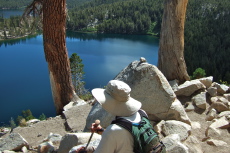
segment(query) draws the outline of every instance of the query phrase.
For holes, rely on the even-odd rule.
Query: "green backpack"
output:
[[[116,118],[113,122],[112,120],[112,124],[117,124],[117,125],[122,127],[129,131],[133,136],[134,138],[134,152],[137,153],[166,153],[164,144],[160,141],[158,135],[154,130],[145,112],[142,110],[137,111],[140,113],[141,117],[141,121],[138,123],[133,123],[125,119],[120,117],[116,117]]]

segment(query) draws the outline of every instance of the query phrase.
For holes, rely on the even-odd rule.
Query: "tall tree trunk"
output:
[[[188,0],[165,0],[164,8],[164,12],[162,22],[160,40],[160,44],[158,56],[158,67],[162,72],[168,80],[174,80],[176,79],[181,83],[187,80],[189,80],[189,76],[188,76],[186,64],[184,58],[184,27],[186,11]]]
[[[50,77],[51,87],[53,98],[56,109],[57,114],[61,114],[63,110],[63,107],[71,101],[74,95],[74,90],[72,84],[70,69],[70,65],[67,51],[65,38],[66,36],[66,0],[43,0],[43,33],[44,49],[46,60],[48,63],[49,73]]]

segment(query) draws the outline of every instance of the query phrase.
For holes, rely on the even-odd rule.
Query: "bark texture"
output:
[[[189,76],[188,76],[186,64],[184,58],[184,27],[186,11],[188,0],[165,0],[164,8],[164,12],[162,22],[160,40],[160,44],[158,56],[158,67],[169,81],[177,79],[180,83],[185,82],[183,81],[189,80]]]
[[[57,114],[61,114],[65,105],[69,103],[72,99],[74,94],[74,90],[72,84],[70,66],[67,49],[66,48],[66,42],[65,38],[66,34],[66,0],[43,0],[43,33],[44,49],[46,61],[48,62],[49,73],[50,75],[51,88],[54,102]]]

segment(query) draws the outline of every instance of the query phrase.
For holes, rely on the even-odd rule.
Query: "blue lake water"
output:
[[[10,18],[10,16],[21,16],[23,14],[23,10],[7,10],[9,9],[1,10],[0,8],[0,16],[3,16],[5,18]]]
[[[42,35],[15,40],[10,40],[2,42],[0,40],[0,126],[4,124],[9,124],[10,117],[12,117],[16,120],[17,116],[21,114],[22,110],[30,109],[35,117],[39,117],[43,113],[48,117],[52,117],[56,115],[51,92],[49,79],[47,62],[45,60],[43,48],[43,40]],[[156,65],[158,56],[158,47],[159,43],[158,38],[146,35],[132,35],[98,34],[88,34],[69,32],[66,37],[68,53],[70,57],[72,53],[77,53],[83,61],[85,74],[86,89],[90,90],[99,87],[104,87],[108,81],[112,79],[124,68],[134,60],[138,60],[142,57],[145,57],[150,64]]]

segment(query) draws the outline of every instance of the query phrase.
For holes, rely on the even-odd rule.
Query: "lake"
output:
[[[23,14],[23,10],[11,10],[7,9],[1,10],[0,8],[0,16],[3,16],[5,18],[10,18],[10,16],[21,16]]]
[[[37,35],[26,38],[14,40],[9,40],[2,42],[0,40],[0,81],[0,126],[7,124],[12,116],[16,121],[17,116],[21,114],[22,110],[30,109],[35,117],[39,117],[43,113],[48,117],[52,117],[56,115],[51,93],[48,70],[48,66],[44,56],[43,45],[43,39],[42,35]],[[87,88],[90,92],[92,88],[103,87],[123,69],[134,60],[138,60],[142,57],[145,57],[149,63],[155,65],[157,64],[159,40],[153,36],[143,35],[130,35],[108,34],[91,34],[68,32],[66,37],[68,53],[70,58],[72,53],[77,53],[83,61],[85,74],[86,90]]]

